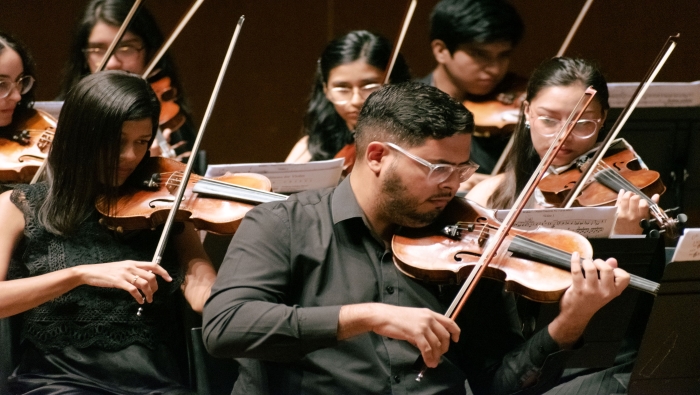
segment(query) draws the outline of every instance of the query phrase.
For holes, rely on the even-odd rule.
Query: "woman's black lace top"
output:
[[[30,341],[39,348],[46,351],[61,349],[69,345],[79,348],[95,347],[106,350],[119,350],[136,342],[151,348],[158,342],[169,342],[176,326],[173,320],[177,311],[175,294],[183,278],[176,260],[171,254],[164,257],[162,265],[174,279],[170,284],[158,277],[158,288],[152,304],[143,304],[144,311],[141,317],[136,315],[139,305],[129,293],[121,289],[96,287],[85,285],[77,287],[53,300],[23,313],[23,323],[22,338]],[[17,185],[11,195],[11,201],[23,212],[25,221],[24,237],[13,253],[8,278],[13,279],[36,276],[80,265],[129,260],[151,261],[161,232],[145,231],[119,238],[99,224],[99,216],[96,211],[80,227],[77,233],[69,237],[57,236],[47,231],[37,220],[37,211],[47,195],[48,187],[45,183],[30,185]]]

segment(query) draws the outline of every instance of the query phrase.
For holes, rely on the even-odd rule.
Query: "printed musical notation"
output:
[[[675,251],[673,256],[672,261],[700,261],[700,228],[693,228],[691,229],[685,229],[684,234],[680,237]]]
[[[216,177],[231,173],[256,173],[266,176],[271,182],[273,192],[282,193],[290,193],[314,189],[318,189],[336,186],[340,180],[344,158],[330,160],[301,163],[263,163],[216,165],[209,165],[206,173],[206,177]]]
[[[522,212],[515,223],[514,227],[526,230],[531,230],[541,227],[570,230],[578,233],[587,238],[605,238],[609,237],[615,224],[616,214],[616,207],[594,207],[592,208],[548,209],[527,209]],[[509,210],[497,210],[495,214],[495,218],[502,221],[506,216]]]
[[[700,81],[692,82],[660,82],[652,83],[647,91],[640,101],[637,107],[695,107],[700,106]],[[609,95],[609,102],[612,108],[623,108],[638,87],[638,83],[608,83]]]

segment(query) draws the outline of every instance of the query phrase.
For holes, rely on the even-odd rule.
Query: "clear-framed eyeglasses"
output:
[[[360,87],[333,87],[328,90],[328,99],[333,103],[337,105],[344,105],[351,101],[355,93],[356,92],[364,101],[372,93],[380,89],[383,84],[377,83],[371,83]]]
[[[452,174],[456,172],[460,183],[466,181],[478,169],[479,165],[470,160],[468,163],[460,165],[442,164],[433,164],[407,151],[394,143],[385,143],[391,148],[420,164],[427,167],[429,170],[427,177],[428,182],[439,184],[447,180]]]
[[[538,116],[535,120],[536,124],[535,127],[536,132],[545,137],[550,137],[555,135],[558,133],[565,121],[545,116]],[[601,126],[602,118],[597,119],[579,119],[571,132],[571,134],[578,138],[585,139],[594,135]]]
[[[10,95],[13,89],[17,88],[21,95],[26,94],[32,87],[35,81],[33,77],[29,75],[21,76],[15,81],[12,81],[8,79],[4,79],[0,78],[0,98],[4,98]]]
[[[127,44],[121,44],[116,47],[113,54],[121,62],[134,59],[145,47],[129,43]],[[82,50],[88,61],[96,65],[100,63],[106,54],[108,48],[101,46],[96,46],[94,47],[89,47]]]

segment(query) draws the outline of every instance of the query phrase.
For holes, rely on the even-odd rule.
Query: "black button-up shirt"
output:
[[[559,349],[545,329],[524,343],[512,295],[503,292],[501,284],[482,279],[457,321],[462,330],[459,342],[451,345],[438,367],[429,369],[421,383],[416,381],[416,372],[411,368],[420,353],[408,342],[367,333],[342,341],[337,340],[338,316],[342,305],[371,302],[410,307],[422,307],[443,313],[455,290],[427,285],[405,276],[394,265],[391,252],[370,232],[347,178],[337,188],[296,194],[286,201],[262,205],[250,211],[233,238],[204,311],[204,341],[210,352],[216,356],[241,358],[240,376],[234,388],[234,394],[277,394],[385,393],[402,394],[465,393],[465,379],[476,393],[508,393],[533,382],[549,354]]]

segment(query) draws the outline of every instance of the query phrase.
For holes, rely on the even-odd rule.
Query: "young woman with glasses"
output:
[[[514,144],[505,173],[479,183],[467,194],[467,198],[487,207],[501,209],[510,207],[526,183],[548,149],[555,136],[588,86],[593,86],[597,93],[554,160],[551,171],[558,172],[567,170],[582,156],[590,153],[604,137],[600,132],[609,108],[607,83],[599,69],[592,63],[586,60],[560,57],[543,62],[533,73],[528,84],[524,106],[515,134]],[[620,193],[617,200],[618,218],[614,232],[618,234],[639,234],[643,231],[639,224],[641,219],[649,217],[648,203],[630,192]],[[544,200],[540,192],[536,191],[529,207],[551,207]],[[658,202],[658,194],[651,198]]]
[[[34,63],[26,48],[18,41],[8,34],[0,32],[0,137],[9,138],[14,131],[12,126],[29,114],[34,100]]]
[[[392,52],[392,45],[387,39],[366,31],[353,31],[334,40],[328,44],[318,61],[314,83],[304,121],[304,136],[295,146],[287,157],[286,162],[302,162],[331,159],[346,145],[354,141],[353,133],[359,112],[364,102],[371,93],[379,89]],[[407,82],[412,77],[403,58],[400,54],[391,73],[390,83]]]
[[[95,72],[133,4],[134,0],[91,0],[86,7],[84,14],[74,33],[68,61],[65,67],[61,89],[60,97],[64,97],[71,88],[84,77]],[[131,21],[123,37],[105,66],[105,70],[121,70],[141,75],[145,70],[150,60],[161,46],[164,40],[153,15],[142,6]],[[178,155],[185,155],[190,149],[196,131],[183,90],[171,57],[167,52],[154,69],[160,70],[159,76],[170,77],[172,88],[176,95],[176,102],[185,116],[185,123],[176,131],[171,134],[170,130],[163,131]],[[156,145],[151,149],[154,155],[160,155],[160,150]]]

